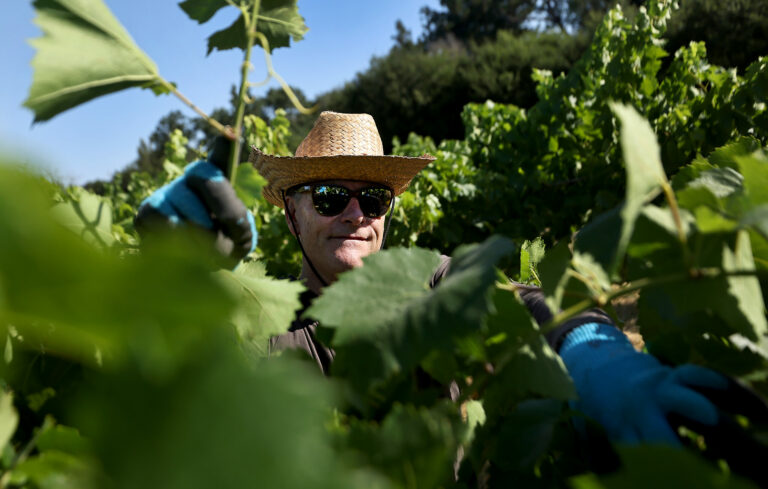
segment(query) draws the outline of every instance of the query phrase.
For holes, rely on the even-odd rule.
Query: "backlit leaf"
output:
[[[263,0],[260,4],[260,8],[257,21],[256,30],[264,35],[269,43],[270,50],[281,47],[288,47],[292,38],[294,42],[302,40],[308,29],[298,11],[297,0]],[[210,54],[214,49],[225,50],[236,48],[245,49],[247,42],[244,17],[240,15],[229,27],[218,31],[211,35],[208,40],[208,53]],[[191,18],[202,24],[206,22],[220,9],[228,5],[224,0],[186,0],[179,5]]]
[[[37,13],[36,22],[43,32],[44,36],[31,41],[37,52],[31,64],[35,70],[28,98],[23,104],[35,113],[35,122],[47,120],[66,110],[103,95],[131,87],[151,88],[158,85],[159,75],[154,62],[143,53],[101,0],[35,0],[33,4]]]
[[[766,319],[766,312],[759,281],[756,276],[732,276],[727,278],[729,292],[737,303],[741,318],[733,317],[733,323],[740,325],[739,332],[743,334],[755,342],[768,332],[768,323]],[[756,270],[749,237],[746,231],[740,231],[737,236],[735,250],[731,251],[727,246],[723,248],[723,269],[727,272]]]
[[[76,199],[57,204],[51,210],[55,219],[86,241],[99,246],[110,246],[114,241],[112,234],[112,210],[108,202],[101,198],[82,189],[78,189],[76,193]]]
[[[239,297],[238,304],[232,315],[232,319],[242,340],[246,343],[248,349],[259,356],[266,356],[268,339],[272,336],[286,332],[294,318],[296,312],[300,307],[299,294],[304,290],[304,286],[299,281],[277,280],[266,277],[253,276],[247,273],[248,267],[240,266],[235,272],[225,271],[217,272],[236,297]]]
[[[179,6],[190,18],[197,21],[201,24],[206,22],[211,19],[218,10],[229,5],[225,0],[187,0],[179,3]]]
[[[248,207],[252,207],[261,195],[261,190],[268,183],[256,170],[253,165],[247,164],[238,165],[237,174],[235,181],[235,188],[238,198]]]
[[[648,201],[658,195],[661,190],[661,185],[666,182],[666,177],[660,158],[660,150],[654,133],[648,122],[630,106],[612,103],[611,108],[621,122],[621,143],[623,156],[627,174],[627,187],[625,201],[621,213],[622,222],[621,229],[621,234],[616,245],[617,250],[612,263],[608,271],[612,274],[624,256],[624,253],[634,230],[635,221],[643,205]]]
[[[2,451],[11,439],[16,429],[18,422],[18,415],[13,405],[13,395],[7,392],[2,392],[0,395],[0,451]]]

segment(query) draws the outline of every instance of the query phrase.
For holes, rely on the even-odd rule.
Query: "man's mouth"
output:
[[[339,235],[337,236],[331,236],[331,239],[345,240],[364,241],[368,241],[368,238],[359,236],[349,235]]]

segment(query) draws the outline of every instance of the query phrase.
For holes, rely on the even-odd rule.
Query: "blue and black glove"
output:
[[[214,141],[208,161],[198,161],[190,164],[186,167],[183,175],[157,190],[141,203],[135,221],[135,226],[140,235],[145,238],[160,230],[182,227],[191,224],[208,231],[213,239],[213,246],[226,262],[227,266],[233,266],[246,255],[255,249],[257,241],[257,232],[253,216],[237,196],[234,190],[225,177],[222,169],[225,168],[230,145],[228,140],[220,136]]]
[[[565,339],[559,352],[574,382],[579,398],[574,407],[600,423],[613,441],[628,443],[642,442],[681,445],[676,428],[683,425],[706,438],[708,455],[715,459],[725,459],[735,471],[767,483],[768,475],[754,471],[762,465],[761,459],[768,460],[768,448],[746,432],[735,420],[737,415],[742,415],[758,426],[768,426],[768,405],[754,393],[731,379],[707,368],[688,364],[674,368],[663,365],[652,355],[637,352],[623,333],[613,326],[589,322],[576,328]]]

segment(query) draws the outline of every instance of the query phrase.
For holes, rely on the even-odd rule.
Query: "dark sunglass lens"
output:
[[[392,198],[392,191],[383,187],[371,187],[362,190],[358,198],[361,209],[367,217],[379,217],[385,215],[390,205]]]
[[[334,216],[340,214],[346,207],[350,199],[349,191],[345,188],[340,186],[326,185],[319,185],[313,189],[313,203],[316,210],[321,216]]]

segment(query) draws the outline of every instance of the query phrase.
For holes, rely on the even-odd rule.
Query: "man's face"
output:
[[[288,206],[286,213],[290,212],[296,224],[296,230],[306,253],[325,280],[332,282],[339,273],[362,265],[362,258],[379,250],[382,244],[385,216],[374,218],[366,217],[361,210],[357,198],[352,198],[341,214],[329,217],[320,216],[314,208],[311,195],[307,193],[299,193],[287,197]],[[369,186],[371,182],[364,182],[344,180],[332,180],[323,183],[329,183],[342,185],[353,191]],[[286,216],[289,228],[293,232],[290,222]]]

